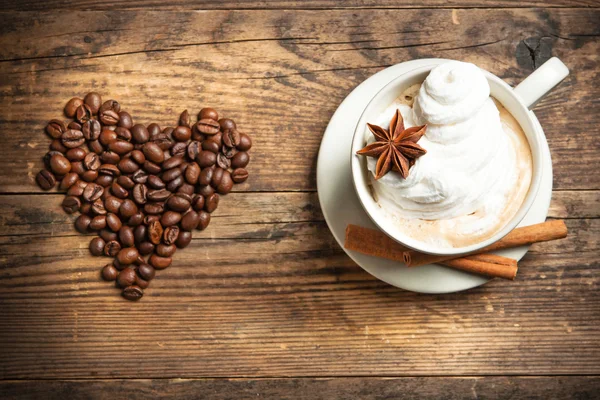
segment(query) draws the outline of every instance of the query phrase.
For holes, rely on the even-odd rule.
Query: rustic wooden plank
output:
[[[60,11],[43,13],[13,12],[0,14],[0,139],[0,192],[34,192],[33,177],[39,168],[48,142],[42,131],[45,121],[60,115],[60,108],[71,96],[93,89],[119,99],[138,121],[172,124],[182,109],[196,110],[209,103],[238,120],[242,129],[254,135],[256,145],[253,151],[252,177],[241,189],[254,191],[315,190],[315,164],[320,139],[332,113],[347,94],[365,78],[387,66],[408,59],[437,56],[471,61],[516,84],[543,60],[523,57],[523,40],[542,37],[546,51],[563,59],[574,73],[535,108],[549,139],[553,157],[555,189],[600,189],[600,175],[587,173],[600,162],[600,140],[596,132],[600,92],[596,73],[600,48],[599,9],[563,9],[362,10],[276,11],[137,12],[133,11],[97,12]],[[406,21],[425,21],[422,28],[406,29]],[[587,110],[584,118],[579,111],[584,104]],[[577,132],[577,140],[564,132]]]
[[[597,1],[591,0],[531,0],[515,2],[514,0],[495,0],[491,1],[477,0],[460,0],[449,3],[444,0],[430,0],[426,1],[406,0],[352,0],[343,2],[332,0],[264,0],[260,1],[246,0],[228,0],[224,1],[206,0],[178,0],[167,2],[160,0],[112,0],[104,2],[85,0],[5,0],[0,5],[0,10],[44,11],[58,9],[108,10],[121,9],[140,9],[147,8],[167,10],[179,10],[183,9],[206,10],[252,9],[256,10],[299,9],[366,9],[370,8],[385,9],[424,8],[459,8],[482,7],[488,8],[541,7],[598,7]]]
[[[371,377],[328,379],[176,379],[46,381],[0,381],[0,393],[4,393],[4,399],[41,399],[91,398],[98,400],[119,398],[136,399],[188,399],[195,394],[198,398],[219,400],[232,399],[240,400],[262,398],[293,399],[297,398],[318,400],[336,398],[371,400],[400,398],[406,400],[429,398],[460,399],[475,398],[504,400],[519,398],[524,400],[541,399],[593,399],[600,390],[600,378],[596,376],[565,376],[561,377],[429,377],[377,378]]]
[[[25,236],[0,237],[0,349],[0,379],[50,378],[111,378],[222,377],[402,375],[600,374],[600,297],[598,273],[600,219],[567,219],[571,234],[567,239],[536,245],[522,262],[517,282],[496,280],[469,292],[446,295],[421,295],[400,290],[380,282],[353,264],[343,253],[322,222],[277,224],[229,239],[195,238],[189,248],[176,254],[173,267],[160,272],[142,301],[133,304],[120,298],[116,289],[99,280],[99,268],[107,259],[88,256],[86,237],[40,237],[35,240]]]

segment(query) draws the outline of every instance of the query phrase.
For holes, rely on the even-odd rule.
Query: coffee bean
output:
[[[151,201],[162,202],[160,201],[165,201],[171,196],[171,192],[165,189],[159,189],[157,190],[149,190],[147,193],[147,199]]]
[[[185,142],[191,139],[191,129],[187,126],[177,126],[173,131],[172,136],[175,141],[181,142]]]
[[[216,192],[206,198],[205,201],[205,210],[209,213],[211,213],[217,209],[219,201],[219,196]]]
[[[174,254],[176,250],[176,246],[174,244],[168,245],[162,243],[158,245],[157,244],[155,251],[158,256],[165,257],[170,257]]]
[[[105,229],[100,230],[99,234],[102,239],[106,241],[105,242],[115,241],[119,238],[118,237],[117,233],[113,232],[110,230],[105,228]]]
[[[190,231],[196,228],[200,222],[200,218],[198,213],[192,210],[188,212],[182,217],[180,227],[185,231]]]
[[[139,165],[134,161],[130,158],[123,158],[117,165],[117,166],[121,171],[122,173],[127,174],[131,174],[139,170]]]
[[[81,206],[81,202],[78,197],[72,196],[66,196],[62,202],[62,205],[63,209],[67,214],[71,214],[79,210],[80,206]]]
[[[234,148],[230,148],[226,146],[224,146],[221,150],[221,152],[226,158],[231,159],[236,155],[238,151]]]
[[[152,244],[159,244],[161,240],[161,238],[163,234],[163,229],[162,224],[158,221],[152,221],[148,226],[148,238]]]
[[[173,156],[179,156],[183,157],[186,155],[187,149],[187,142],[177,142],[171,147],[170,151],[170,155]]]
[[[178,167],[183,164],[184,160],[183,157],[179,156],[173,156],[167,160],[162,163],[162,169],[166,171],[174,168]],[[163,180],[167,180],[164,177],[163,175]]]
[[[135,227],[143,223],[144,223],[145,215],[143,212],[138,210],[138,212],[131,216],[127,222],[128,226]]]
[[[110,197],[107,197],[104,203],[107,211],[114,214],[118,213],[119,208],[122,204],[122,200],[118,198],[113,196],[108,196]]]
[[[201,109],[198,115],[198,119],[200,120],[205,119],[211,119],[217,122],[219,118],[218,113],[214,108],[206,107]]]
[[[86,170],[83,164],[84,163],[80,161],[76,161],[71,163],[71,172],[73,172],[77,174],[78,175],[82,175]]]
[[[214,168],[206,168],[202,169],[199,176],[198,183],[201,185],[210,185],[214,172]]]
[[[181,175],[172,180],[167,184],[166,189],[172,192],[176,192],[184,183],[184,179]]]
[[[154,137],[162,132],[162,130],[159,125],[155,123],[152,123],[148,125],[147,129],[149,132],[151,138]]]
[[[67,195],[71,196],[75,196],[77,197],[82,196],[83,193],[88,183],[80,180],[78,180],[75,184],[70,187],[67,192]]]
[[[164,160],[164,155],[163,151],[155,142],[149,142],[143,145],[143,152],[146,158],[152,162],[157,163],[162,163]]]
[[[99,141],[103,146],[107,146],[111,143],[116,141],[117,140],[117,136],[116,132],[113,131],[108,129],[103,129],[100,134],[98,138]]]
[[[217,156],[217,164],[220,168],[225,169],[225,170],[230,168],[232,166],[231,163],[230,159],[227,158],[224,154],[220,153]]]
[[[121,205],[119,211],[119,213],[122,217],[126,219],[132,216],[138,212],[138,209],[135,203],[130,199],[125,199]]]
[[[65,155],[69,161],[73,162],[77,161],[81,161],[85,158],[86,154],[85,150],[81,148],[74,148],[68,150]]]
[[[94,182],[98,177],[98,172],[93,170],[87,170],[89,171],[85,171],[81,176],[81,179],[87,182]]]
[[[147,128],[141,124],[137,124],[130,128],[132,139],[135,143],[142,144],[147,143],[150,138],[150,134]]]
[[[94,153],[88,153],[84,159],[83,164],[87,170],[90,170],[95,171],[100,167],[101,163],[100,157],[96,154]]]
[[[93,141],[98,140],[101,132],[101,124],[97,120],[93,119],[89,119],[89,120],[85,122],[82,126],[82,132],[85,139],[89,141]]]
[[[178,168],[172,168],[162,173],[162,180],[166,182],[169,182],[178,177],[182,174],[180,169]]]
[[[119,252],[117,256],[118,261],[123,265],[127,265],[131,264],[136,260],[139,255],[139,254],[138,250],[134,247],[128,247],[126,248],[122,248]]]
[[[103,187],[94,183],[89,183],[84,190],[82,196],[85,201],[89,202],[93,202],[101,197],[104,191]]]
[[[127,267],[118,273],[117,282],[119,286],[124,288],[132,285],[135,281],[136,277],[136,273],[134,269],[130,267]],[[123,251],[127,249],[124,249],[120,251]]]
[[[141,288],[142,289],[144,289],[148,288],[149,284],[149,282],[136,275],[135,286],[137,286]]]
[[[215,142],[219,147],[220,148],[221,148],[223,143],[222,140],[222,132],[218,132],[218,133],[214,135],[209,139]]]
[[[123,289],[122,296],[126,299],[132,301],[136,301],[142,298],[142,297],[144,293],[142,289],[139,286],[133,285]]]
[[[220,125],[221,130],[232,129],[236,129],[236,125],[234,121],[228,118],[223,118],[218,121]]]
[[[120,158],[120,157],[117,153],[110,151],[103,151],[100,156],[101,160],[103,164],[114,165],[115,165],[119,162]]]
[[[51,143],[49,147],[51,151],[52,150],[63,154],[66,153],[68,150],[68,148],[63,145],[61,140],[57,139],[54,139]]]
[[[188,210],[191,206],[190,202],[186,196],[179,194],[177,194],[170,197],[167,202],[167,207],[174,211],[179,212],[184,212]]]
[[[199,211],[203,210],[205,202],[205,200],[204,196],[200,195],[195,195],[191,203],[192,207],[194,210],[199,212]]]
[[[82,129],[81,123],[80,125],[77,121],[72,121],[67,125],[67,129],[80,130]]]
[[[169,257],[162,257],[155,254],[152,254],[149,258],[149,264],[153,266],[155,269],[160,270],[167,268],[171,263],[173,258]]]
[[[148,160],[146,160],[143,165],[143,169],[150,174],[155,175],[159,174],[162,170],[160,165],[154,163]]]
[[[130,178],[126,176],[121,176],[117,179],[117,183],[127,190],[131,190],[135,186],[135,182]]]
[[[122,156],[123,155],[128,153],[134,149],[134,145],[131,143],[127,141],[123,140],[118,140],[111,142],[108,146],[109,149]]]
[[[112,213],[109,213],[106,215],[106,219],[108,227],[114,232],[118,232],[122,226],[122,223],[120,219],[116,214]]]
[[[138,273],[140,277],[147,281],[151,281],[155,276],[155,270],[151,265],[144,263],[145,264],[141,264],[138,268]]]
[[[140,254],[145,255],[151,254],[154,250],[155,249],[155,245],[153,243],[147,241],[140,243],[139,246],[138,246]]]
[[[88,229],[96,231],[98,231],[105,228],[106,226],[106,216],[104,215],[96,215],[92,220],[89,225]]]
[[[213,135],[219,132],[220,127],[218,122],[212,119],[202,119],[197,122],[196,126],[198,131],[206,135]]]
[[[189,113],[187,109],[181,113],[179,118],[178,123],[181,126],[190,127],[191,121]]]
[[[180,232],[175,244],[177,248],[184,248],[188,246],[191,242],[192,238],[192,233],[190,232],[189,232],[184,231]]]
[[[97,114],[97,113],[101,106],[102,102],[100,94],[96,92],[90,92],[84,97],[83,101],[90,109],[93,114]]]
[[[239,144],[240,140],[240,135],[239,131],[236,130],[238,129],[227,129],[223,131],[222,141],[223,140],[224,145],[231,148],[235,147]]]
[[[133,247],[135,244],[134,237],[134,233],[133,229],[129,226],[122,226],[118,233],[119,237],[119,240],[123,246],[128,247]]]
[[[108,264],[103,267],[101,274],[102,278],[106,281],[115,281],[119,273],[115,267],[111,264]]]
[[[193,141],[186,145],[186,153],[189,159],[191,160],[195,160],[201,150],[201,146],[200,142],[196,141]]]
[[[133,121],[131,115],[125,111],[121,111],[117,114],[119,114],[119,118],[118,127],[122,127],[127,129],[131,129],[133,126]]]
[[[112,183],[114,178],[108,175],[99,175],[94,182],[99,185],[100,185],[105,188],[109,187]],[[106,193],[109,191],[105,190],[105,194]]]
[[[201,171],[201,169],[197,163],[194,162],[189,165],[188,166],[185,172],[185,180],[191,185],[195,185],[198,181]]]
[[[90,253],[94,256],[101,256],[103,253],[105,242],[102,238],[98,237],[96,237],[90,241],[89,247]]]
[[[107,213],[106,209],[105,209],[103,201],[100,199],[98,199],[93,202],[91,206],[91,210],[97,215],[106,215]]]
[[[46,170],[41,170],[36,176],[36,181],[39,186],[44,190],[48,190],[52,189],[55,185],[56,184],[56,180],[54,176],[50,171]]]
[[[139,170],[135,172],[134,172],[132,176],[132,180],[136,183],[146,184],[148,177],[149,176],[147,172],[143,170]]]
[[[140,150],[133,150],[130,154],[131,159],[137,163],[137,164],[142,165],[146,160],[144,155],[142,151]]]
[[[50,136],[54,139],[56,139],[60,138],[63,133],[67,130],[67,128],[66,124],[62,121],[57,119],[52,119],[48,124],[45,129],[49,136]]]
[[[144,206],[144,211],[148,214],[150,215],[155,216],[164,212],[164,203],[162,202],[147,202]]]
[[[197,193],[207,198],[216,192],[215,191],[210,185],[201,185],[197,187]]]
[[[70,172],[65,175],[61,181],[60,184],[59,188],[62,190],[66,190],[72,186],[76,183],[78,179],[78,175],[74,172]]]
[[[198,154],[196,160],[198,164],[201,168],[205,168],[210,167],[216,163],[217,159],[216,154],[212,152],[204,150]]]
[[[119,140],[123,140],[129,142],[131,141],[132,137],[132,135],[129,129],[119,126],[120,127],[116,127],[114,131],[117,135],[117,139]]]
[[[231,167],[234,169],[239,168],[243,168],[247,166],[250,160],[248,153],[244,151],[239,151],[231,160]]]
[[[74,118],[77,108],[83,104],[83,99],[76,97],[74,97],[69,100],[65,106],[64,111],[65,115],[70,118]]]
[[[212,187],[216,189],[221,182],[224,172],[223,168],[218,167],[216,168],[215,168],[212,176],[211,183]]]
[[[160,223],[161,222],[162,227],[167,227],[178,224],[181,220],[183,216],[179,213],[174,211],[166,211],[161,217]]]
[[[163,236],[163,242],[168,245],[171,245],[175,243],[180,233],[180,230],[178,226],[174,225],[174,226],[167,227],[164,231]]]
[[[200,142],[202,142],[207,139],[205,138],[208,136],[198,131],[198,129],[197,124],[192,124],[191,128],[192,132],[192,140]]]
[[[219,194],[228,194],[232,189],[234,184],[231,176],[229,172],[225,170],[223,173],[222,179],[216,189]]]
[[[173,140],[170,136],[170,132],[168,133],[164,133],[169,131],[163,131],[163,133],[161,133],[151,138],[151,142],[155,144],[160,147],[163,151],[169,150],[174,144]]]
[[[82,104],[76,109],[75,118],[82,126],[88,121],[89,121],[92,116],[92,113],[90,107],[84,104]]]
[[[201,231],[207,228],[210,222],[211,216],[208,212],[204,211],[200,211],[199,213],[200,221],[197,227],[197,229]]]
[[[149,175],[148,178],[147,182],[148,186],[149,186],[154,189],[161,189],[165,188],[165,184],[158,176],[154,175]]]
[[[92,219],[88,216],[83,214],[79,216],[78,216],[74,223],[75,228],[78,232],[82,233],[86,233],[88,232],[88,228],[90,224]]]
[[[68,129],[62,134],[61,138],[61,142],[64,147],[69,148],[75,148],[80,146],[85,143],[85,139],[82,132],[79,130]]]
[[[238,168],[233,171],[231,175],[232,179],[235,183],[241,183],[245,181],[248,177],[248,173],[246,169],[242,168]]]
[[[113,182],[111,186],[111,193],[116,197],[120,199],[125,199],[129,196],[129,192],[118,183],[118,180],[117,182]]]
[[[139,245],[141,243],[146,240],[147,230],[148,228],[144,225],[138,225],[133,231],[134,235],[134,239],[135,245]]]
[[[113,110],[107,109],[109,110],[102,110],[102,108],[99,112],[99,118],[103,125],[116,126],[119,121],[120,118],[118,113]]]
[[[132,194],[133,198],[136,203],[141,205],[146,203],[147,199],[148,190],[146,186],[142,184],[136,184],[133,189]]]

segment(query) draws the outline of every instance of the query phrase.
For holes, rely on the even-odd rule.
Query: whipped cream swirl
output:
[[[394,102],[374,123],[386,128],[396,109],[400,109],[407,127],[428,124],[427,132],[418,144],[427,150],[427,154],[417,159],[407,178],[403,179],[397,172],[391,172],[380,179],[372,182],[380,203],[387,209],[393,209],[399,217],[407,219],[441,220],[477,214],[477,218],[471,218],[466,226],[460,226],[463,234],[479,232],[497,224],[507,203],[512,188],[519,177],[519,168],[516,149],[511,137],[504,133],[499,111],[490,95],[490,88],[484,73],[473,64],[451,61],[435,67],[421,86],[412,108]],[[367,158],[368,167],[371,172],[375,171],[376,159]],[[367,129],[368,141],[372,143],[373,139]]]

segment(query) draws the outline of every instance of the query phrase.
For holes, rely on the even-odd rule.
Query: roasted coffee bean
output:
[[[98,199],[92,203],[91,208],[92,212],[97,215],[106,215],[107,213],[106,209],[105,209],[103,201],[100,199]]]
[[[100,167],[101,163],[100,157],[97,154],[93,153],[88,153],[84,159],[83,162],[84,167],[88,170],[92,170],[94,171],[98,169]]]
[[[103,267],[101,274],[102,278],[106,281],[115,281],[119,273],[117,269],[111,264],[108,264]]]
[[[180,169],[178,168],[172,168],[163,172],[162,177],[163,181],[168,182],[169,182],[178,177],[182,174]]]
[[[178,126],[172,131],[172,136],[175,141],[181,142],[185,142],[191,139],[191,130],[189,127],[185,126]]]
[[[54,176],[50,171],[46,170],[41,170],[36,176],[36,181],[39,186],[44,190],[48,190],[52,189],[55,185],[56,184],[56,180]]]
[[[78,175],[73,172],[69,172],[71,173],[66,174],[61,181],[59,186],[61,190],[66,190],[72,186],[76,183],[78,179]]]
[[[204,209],[205,200],[204,196],[200,195],[195,195],[191,203],[193,209],[198,212]]]
[[[135,228],[133,232],[134,234],[134,239],[135,245],[139,245],[141,243],[146,240],[147,231],[147,227],[144,225],[140,225],[136,227]]]
[[[189,209],[191,205],[189,200],[185,196],[178,194],[171,196],[168,200],[166,204],[168,208],[174,211],[179,212],[184,212]]]
[[[81,148],[74,148],[68,150],[65,155],[69,161],[73,162],[77,161],[81,161],[85,158],[86,154],[85,150]]]
[[[122,203],[122,200],[118,198],[113,196],[108,196],[110,197],[107,197],[104,203],[107,211],[114,214],[118,213],[118,211]]]
[[[206,135],[213,135],[219,132],[220,127],[218,122],[212,119],[202,119],[197,122],[196,126],[198,131]]]
[[[142,144],[147,143],[150,138],[150,133],[149,133],[147,128],[141,124],[135,124],[131,129],[132,138],[135,143]]]
[[[155,142],[149,142],[143,145],[143,152],[146,158],[151,161],[155,163],[162,163],[164,160],[164,155],[163,151]]]
[[[174,140],[170,137],[170,133],[165,133],[165,131],[162,132],[164,133],[161,133],[155,136],[151,139],[152,143],[156,144],[158,146],[164,151],[169,150],[174,144]]]
[[[119,114],[119,118],[118,127],[122,127],[127,129],[131,129],[133,125],[133,121],[131,115],[125,111],[121,111],[117,114]]]
[[[121,205],[119,210],[119,214],[126,219],[132,216],[138,212],[138,209],[135,203],[130,199],[125,199]]]
[[[196,141],[193,141],[188,144],[187,145],[187,155],[190,160],[195,160],[201,150],[201,146],[200,142]]]
[[[231,159],[236,155],[238,151],[234,148],[230,148],[226,146],[224,146],[221,150],[221,152],[226,158]]]
[[[206,107],[201,109],[198,115],[198,119],[200,120],[205,119],[211,119],[217,122],[219,118],[218,113],[214,108]]]
[[[104,191],[103,187],[94,183],[88,183],[88,184],[84,190],[82,196],[85,201],[89,202],[93,202],[101,197]]]
[[[92,204],[88,203],[82,203],[82,204],[79,211],[83,214],[88,214],[92,213]]]
[[[117,182],[113,182],[111,186],[111,193],[116,197],[121,199],[125,199],[129,196],[129,192],[124,188]]]
[[[145,264],[141,264],[138,268],[138,273],[141,278],[147,281],[151,281],[155,276],[155,270],[151,265],[144,263]]]
[[[196,160],[198,164],[201,168],[205,168],[210,167],[216,163],[216,158],[217,158],[215,153],[209,151],[203,150],[198,155],[196,159]]]
[[[109,149],[122,156],[128,153],[134,149],[134,145],[131,143],[127,141],[123,140],[118,140],[111,142],[108,146]]]
[[[82,126],[82,132],[85,139],[89,141],[93,141],[98,140],[101,132],[101,124],[97,120],[93,119],[89,119],[89,120],[85,122]]]
[[[133,285],[123,289],[122,296],[126,299],[132,301],[136,301],[142,298],[143,294],[143,289],[138,286],[134,285]]]
[[[92,118],[92,112],[90,108],[90,107],[85,104],[82,104],[76,109],[75,118],[82,126]]]
[[[152,123],[148,125],[147,129],[149,133],[151,138],[154,137],[162,132],[162,130],[159,125],[155,123]]]
[[[146,160],[143,165],[143,169],[150,174],[155,175],[159,174],[162,170],[160,165],[154,163],[148,160]]]
[[[137,163],[137,164],[142,165],[146,160],[144,155],[142,151],[140,150],[133,150],[130,154],[131,159]]]
[[[81,130],[68,129],[62,134],[61,138],[61,142],[64,147],[69,148],[75,148],[80,146],[85,143],[85,139]]]
[[[165,184],[158,176],[154,175],[149,175],[148,178],[147,182],[148,186],[154,189],[161,189],[165,188]]]
[[[89,171],[85,171],[81,176],[81,179],[87,182],[94,182],[98,177],[98,172],[94,170],[87,170]]]
[[[123,265],[127,265],[131,264],[136,260],[139,255],[139,254],[138,250],[134,247],[128,247],[126,248],[122,248],[119,252],[117,256],[119,263]]]
[[[134,237],[134,233],[133,229],[129,226],[122,226],[118,233],[119,237],[119,240],[122,245],[126,247],[133,247],[135,244]]]
[[[231,175],[228,171],[224,170],[222,178],[216,189],[219,194],[228,194],[232,189],[234,184]]]
[[[75,121],[71,121],[67,126],[67,129],[79,130],[79,132],[82,128],[81,124]]]
[[[183,230],[186,231],[191,231],[197,227],[200,221],[200,218],[198,213],[192,210],[188,212],[182,217],[180,225]]]
[[[108,146],[111,143],[116,141],[117,140],[117,136],[116,132],[113,131],[108,129],[103,129],[100,134],[98,139],[100,143],[104,146]]]
[[[158,202],[165,201],[171,196],[171,192],[165,189],[160,189],[156,190],[149,190],[147,193],[147,198],[148,200]]]
[[[90,241],[89,248],[90,253],[94,256],[100,256],[102,255],[104,250],[105,242],[102,238],[98,237],[96,237]]]
[[[69,100],[65,106],[64,111],[65,115],[70,118],[74,118],[77,108],[83,104],[83,99],[76,97],[74,97]]]
[[[219,201],[219,196],[216,192],[206,198],[205,201],[205,210],[209,213],[211,213],[217,209]]]
[[[174,128],[170,127],[166,127],[162,130],[162,134],[166,135],[167,136],[171,136],[173,131],[174,131]]]
[[[143,184],[139,184],[139,183],[134,186],[134,187],[132,191],[132,196],[134,200],[137,204],[142,205],[146,203],[147,199],[148,190],[146,186]]]
[[[109,175],[115,177],[117,177],[121,175],[120,171],[116,165],[110,164],[103,164],[98,168],[98,172],[101,174]]]
[[[228,118],[223,118],[218,121],[220,125],[221,130],[223,131],[227,129],[236,129],[236,125],[234,121]]]
[[[122,226],[122,223],[120,219],[116,214],[112,213],[109,213],[106,215],[106,219],[108,227],[114,232],[118,232]]]
[[[49,147],[50,149],[51,150],[62,153],[63,154],[67,152],[68,150],[68,148],[63,145],[62,141],[58,139],[53,139]]]
[[[134,269],[130,267],[128,267],[119,272],[117,279],[117,282],[119,286],[124,288],[133,285],[135,282],[136,277],[136,273]],[[121,250],[122,251],[126,249]]]
[[[60,138],[63,133],[67,130],[67,128],[66,124],[62,121],[57,119],[52,119],[48,124],[45,129],[49,136],[50,135],[53,139],[57,139]]]
[[[206,168],[202,169],[199,176],[198,183],[201,185],[210,185],[214,172],[214,168]]]
[[[182,165],[184,161],[183,157],[179,156],[173,156],[167,160],[162,163],[162,169],[166,171]],[[164,176],[162,180],[165,180]]]
[[[148,239],[149,239],[151,243],[156,244],[160,243],[162,235],[163,235],[163,229],[162,224],[158,221],[152,221],[148,226]]]
[[[202,149],[216,154],[217,153],[219,152],[220,148],[219,144],[216,141],[212,140],[207,140],[203,142],[202,143]]]
[[[94,182],[99,185],[103,186],[105,188],[109,187],[111,185],[113,181],[113,177],[108,175],[99,175]],[[107,192],[109,192],[105,190],[105,194]]]
[[[80,180],[79,180],[67,190],[67,195],[71,196],[75,196],[78,197],[82,195],[88,183]]]
[[[176,246],[174,244],[170,245],[167,245],[162,243],[158,245],[157,245],[155,249],[155,251],[158,256],[165,257],[170,257],[174,254],[176,250]]]
[[[62,204],[63,209],[67,214],[71,214],[79,210],[80,206],[81,206],[81,202],[78,197],[71,196],[67,196],[63,199]]]
[[[105,228],[105,229],[100,230],[99,234],[101,238],[105,240],[105,242],[115,241],[119,238],[118,237],[117,233],[113,232],[110,230]]]
[[[178,176],[178,177],[172,180],[167,184],[166,189],[172,192],[176,192],[184,183],[184,179],[183,176]]]
[[[222,147],[222,132],[218,132],[218,133],[214,135],[209,139],[215,142],[220,147],[218,148]]]
[[[131,141],[132,137],[131,133],[128,128],[120,127],[116,127],[114,131],[117,135],[117,139],[119,140],[123,140],[128,142]]]
[[[192,238],[192,233],[190,232],[183,231],[181,232],[180,232],[176,241],[175,244],[177,248],[184,248],[188,246],[191,242]]]
[[[79,175],[82,175],[86,170],[83,164],[84,163],[80,161],[76,161],[71,163],[71,172],[73,172]]]
[[[106,216],[104,215],[96,215],[92,220],[89,226],[89,229],[96,231],[98,231],[105,228],[106,226]]]
[[[215,168],[212,176],[211,183],[212,187],[216,189],[221,182],[222,179],[224,174],[224,170],[222,168],[218,167],[216,168]]]
[[[127,225],[132,226],[130,227],[135,227],[143,223],[144,223],[145,215],[143,212],[138,210],[138,212],[130,217],[128,221],[127,220]]]
[[[244,151],[239,151],[231,160],[231,168],[235,169],[238,168],[243,168],[247,166],[250,160],[248,153]]]
[[[180,213],[172,211],[166,211],[161,217],[160,223],[161,222],[162,227],[167,227],[172,226],[177,224],[181,221],[182,217]]]
[[[177,193],[184,193],[190,196],[190,197],[194,195],[195,191],[195,186],[187,183],[183,183],[177,190]]]
[[[200,211],[199,213],[200,221],[197,227],[197,229],[201,231],[205,229],[206,229],[210,222],[211,217],[209,213],[205,211]]]
[[[191,119],[188,110],[186,109],[181,113],[179,118],[178,123],[180,126],[184,126],[189,128],[191,124]]]
[[[149,258],[149,264],[153,266],[155,269],[160,270],[165,269],[170,265],[172,261],[172,257],[162,257],[155,254],[152,254]]]
[[[231,148],[235,147],[239,144],[240,140],[240,135],[239,131],[236,130],[238,129],[227,129],[223,131],[223,133],[222,140],[224,145]]]
[[[154,250],[155,249],[155,245],[153,243],[146,241],[139,244],[139,250],[140,254],[145,255],[151,254]]]
[[[183,157],[186,155],[187,149],[187,142],[177,142],[171,147],[170,152],[171,156],[179,156]]]
[[[232,163],[224,154],[220,153],[217,156],[217,164],[220,168],[225,169],[225,170],[230,168]]]
[[[97,114],[97,113],[100,108],[102,104],[101,95],[96,92],[90,92],[84,97],[83,101],[90,109],[93,114]]]
[[[123,158],[117,165],[119,169],[120,169],[122,173],[127,174],[131,174],[139,170],[139,165],[134,161],[130,158]]]
[[[235,183],[241,183],[245,181],[248,177],[248,173],[246,169],[242,168],[238,168],[233,171],[231,175],[232,179]]]
[[[216,192],[215,191],[210,185],[201,185],[197,187],[197,193],[207,198]]]
[[[118,123],[120,118],[118,112],[108,109],[110,110],[102,110],[102,108],[99,112],[99,118],[103,125],[115,126]]]
[[[115,257],[118,255],[122,248],[121,244],[116,240],[112,240],[108,242],[107,242],[104,248],[104,254],[107,256],[111,257]],[[119,262],[115,264],[118,265],[119,270],[123,269],[122,266],[126,265]]]
[[[88,228],[90,224],[92,219],[88,216],[83,214],[79,216],[78,216],[74,224],[76,230],[81,233],[86,233],[88,232]]]
[[[152,215],[156,215],[161,214],[164,210],[164,203],[162,202],[147,202],[144,206],[144,210],[147,214]]]
[[[102,163],[106,164],[115,165],[119,162],[120,158],[120,157],[117,153],[110,151],[103,151],[100,156],[101,158]]]
[[[191,126],[192,134],[192,140],[195,141],[201,142],[205,140],[206,140],[207,135],[205,135],[198,131],[197,124],[193,123]]]
[[[118,183],[124,188],[128,190],[132,190],[135,185],[135,183],[130,177],[126,176],[120,176],[117,180]]]
[[[178,226],[174,225],[174,226],[167,227],[164,231],[163,236],[163,242],[168,245],[171,245],[175,243],[180,233],[180,230]]]

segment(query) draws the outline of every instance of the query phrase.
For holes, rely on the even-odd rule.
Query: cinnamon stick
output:
[[[408,248],[396,242],[379,230],[371,229],[349,224],[346,229],[346,236],[344,246],[347,249],[373,256],[389,259],[396,261],[403,262],[403,257],[404,253]],[[492,254],[481,254],[457,259],[441,263],[447,266],[457,269],[491,277],[497,277],[511,280],[515,278],[517,271],[517,264],[516,260]]]
[[[534,243],[553,240],[563,238],[567,236],[567,227],[563,220],[554,220],[521,228],[516,228],[503,238],[496,242],[486,247],[479,250],[472,254],[477,254],[489,252],[502,249],[511,248]],[[407,266],[412,267],[433,263],[437,263],[458,258],[464,257],[464,255],[458,255],[445,256],[426,254],[411,250],[405,250],[403,254],[403,261]]]

